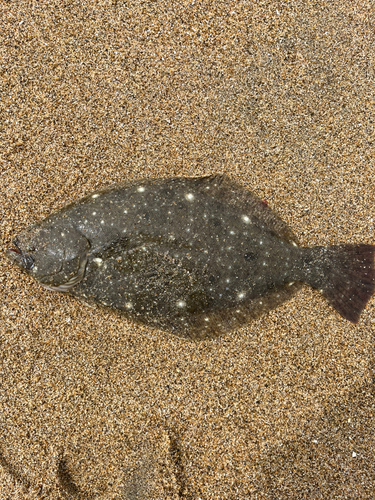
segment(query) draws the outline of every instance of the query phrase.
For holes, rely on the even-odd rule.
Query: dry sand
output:
[[[357,242],[374,243],[375,169],[374,163],[375,59],[375,9],[372,1],[173,1],[0,1],[1,234],[3,250],[20,230],[73,200],[111,183],[139,178],[180,175],[190,177],[222,171],[269,201],[305,245]],[[374,298],[355,327],[338,316],[318,293],[306,287],[288,303],[239,330],[216,340],[194,343],[139,326],[106,311],[88,307],[70,297],[45,290],[6,261],[1,252],[0,397],[0,499],[182,499],[189,500],[282,499],[373,499],[375,484]]]

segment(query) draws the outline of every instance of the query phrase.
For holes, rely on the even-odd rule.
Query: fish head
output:
[[[89,241],[73,227],[63,227],[50,224],[32,225],[20,234],[13,242],[13,246],[6,251],[7,257],[15,264],[30,275],[48,289],[60,291],[67,291],[83,279],[90,247]]]

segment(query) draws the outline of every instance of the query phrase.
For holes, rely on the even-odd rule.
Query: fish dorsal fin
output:
[[[213,198],[223,203],[226,203],[236,208],[241,214],[246,215],[254,222],[265,226],[270,230],[277,234],[280,238],[290,243],[298,243],[297,238],[284,221],[265,203],[257,196],[243,186],[234,181],[224,174],[218,174],[196,178],[196,188],[207,194],[210,193]]]

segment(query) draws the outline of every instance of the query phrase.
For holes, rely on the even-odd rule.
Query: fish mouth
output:
[[[21,250],[17,247],[18,248],[10,248],[6,251],[8,252],[12,252],[16,253],[20,255],[22,255],[22,254]]]
[[[13,247],[6,249],[5,254],[10,260],[21,268],[28,271],[34,267],[34,259],[29,255],[22,252],[18,245],[17,239],[12,241]]]
[[[22,262],[22,253],[20,249],[18,247],[14,246],[9,248],[5,250],[5,254],[11,261],[20,267],[23,267]]]

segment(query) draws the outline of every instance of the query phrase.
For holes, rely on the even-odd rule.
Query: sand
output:
[[[140,326],[102,309],[89,307],[68,296],[47,291],[4,259],[3,251],[23,228],[93,190],[124,180],[177,175],[189,177],[224,172],[266,200],[292,228],[303,245],[325,245],[343,242],[374,243],[375,170],[374,161],[375,61],[374,2],[348,0],[277,2],[179,1],[94,1],[58,2],[1,1],[0,5],[1,237],[0,287],[1,299],[0,350],[0,499],[161,499],[208,500],[261,499],[373,499],[375,486],[375,429],[374,352],[375,298],[369,303],[356,327],[338,316],[317,291],[304,287],[291,301],[243,328],[211,341],[191,342]]]

